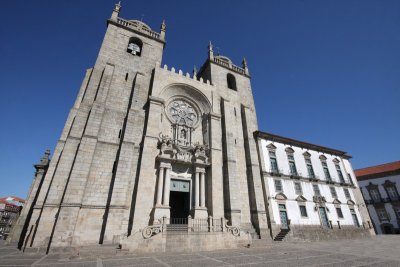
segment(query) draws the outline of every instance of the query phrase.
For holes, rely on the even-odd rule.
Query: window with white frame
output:
[[[305,205],[299,205],[299,209],[300,211],[301,217],[308,217],[307,210]]]
[[[320,190],[318,184],[313,184],[313,190],[315,195],[317,196],[321,196]]]
[[[275,151],[271,150],[269,150],[269,155],[271,167],[271,172],[277,173],[279,172],[278,169],[278,165],[276,156]]]
[[[342,189],[344,190],[344,192],[346,199],[350,200],[351,198],[351,196],[349,190],[346,188]]]
[[[396,188],[396,184],[395,183],[388,180],[387,179],[383,185],[386,191],[388,196],[389,196],[390,200],[395,201],[399,200],[399,196]]]
[[[381,221],[384,220],[389,220],[388,215],[385,208],[383,207],[378,207],[380,208],[376,208],[376,212],[378,216],[378,217]]]
[[[283,192],[282,181],[280,180],[275,179],[274,181],[275,187],[275,191],[278,192]]]
[[[345,182],[343,174],[341,168],[339,164],[339,162],[336,158],[334,162],[335,163],[335,167],[339,178],[340,182],[343,183]]]
[[[323,169],[326,180],[331,181],[332,181],[332,180],[328,167],[326,160],[326,157],[321,156],[320,158],[322,167]]]
[[[371,199],[377,202],[378,202],[382,199],[381,198],[379,191],[377,187],[371,188],[372,187],[368,188],[368,189]]]
[[[354,183],[350,173],[347,173],[348,179],[350,181],[351,185],[354,185]]]
[[[336,210],[338,218],[344,218],[342,211],[340,207],[337,207]]]
[[[287,156],[288,158],[290,173],[292,175],[298,175],[296,166],[293,154],[288,154]]]
[[[295,190],[295,194],[300,195],[302,195],[303,194],[301,184],[300,182],[295,182],[294,185]]]
[[[298,174],[295,161],[294,154],[295,151],[290,147],[287,147],[285,150],[287,154],[287,156],[289,167],[290,175],[292,175],[297,176]]]
[[[315,178],[315,174],[313,169],[312,162],[310,157],[305,157],[306,166],[307,166],[308,177],[311,178]]]
[[[330,190],[332,198],[337,198],[337,193],[335,187],[330,187]]]

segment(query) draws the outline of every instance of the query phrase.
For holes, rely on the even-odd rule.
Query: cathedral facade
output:
[[[245,58],[240,66],[234,65],[229,58],[214,54],[212,43],[208,47],[208,57],[200,69],[191,74],[161,64],[165,40],[166,27],[163,22],[158,33],[142,22],[119,18],[120,5],[116,5],[111,17],[94,67],[88,70],[50,162],[47,154],[35,167],[37,171],[28,198],[26,207],[13,231],[10,242],[18,242],[20,248],[42,248],[48,250],[59,247],[73,247],[100,244],[117,244],[136,250],[140,248],[145,251],[166,250],[168,232],[178,232],[179,244],[189,248],[212,249],[236,246],[254,239],[272,240],[277,233],[274,229],[282,227],[282,221],[271,216],[272,205],[277,205],[271,199],[267,175],[263,144],[257,134],[258,127],[248,67]],[[369,216],[361,211],[363,203],[353,203],[359,225],[353,227],[364,229]],[[359,191],[356,184],[346,184],[350,190]]]

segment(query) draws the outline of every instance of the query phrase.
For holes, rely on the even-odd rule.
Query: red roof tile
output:
[[[355,170],[354,172],[357,178],[358,179],[362,177],[369,176],[378,176],[382,176],[383,174],[387,174],[391,173],[400,172],[400,161],[397,161],[393,162],[380,165],[373,166],[365,168]]]

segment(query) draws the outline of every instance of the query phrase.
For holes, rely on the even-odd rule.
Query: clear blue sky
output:
[[[247,58],[251,74],[260,130],[346,151],[353,156],[353,168],[400,160],[400,1],[368,0],[318,1],[227,1],[126,1],[122,2],[121,17],[128,19],[141,19],[157,31],[163,18],[167,24],[167,43],[162,62],[191,73],[194,65],[199,67],[206,58],[208,41],[212,40],[220,53],[229,57],[239,65],[243,56]],[[33,164],[37,162],[47,148],[53,150],[75,98],[86,69],[93,66],[106,29],[106,20],[111,14],[115,1],[16,1],[1,2],[2,20],[0,28],[0,196],[11,195],[26,197],[34,172]]]

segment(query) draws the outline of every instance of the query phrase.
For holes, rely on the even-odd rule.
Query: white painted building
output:
[[[280,232],[284,229],[290,229],[294,235],[298,234],[312,236],[316,228],[324,231],[335,230],[352,230],[372,227],[364,207],[364,214],[361,214],[359,206],[365,207],[353,170],[349,161],[350,157],[345,152],[299,141],[263,132],[255,132],[258,140],[260,163],[264,181],[269,217],[272,231]]]
[[[359,169],[355,171],[356,176],[366,203],[369,213],[374,225],[375,230],[377,234],[400,234],[400,200],[399,196],[400,188],[400,161]]]

